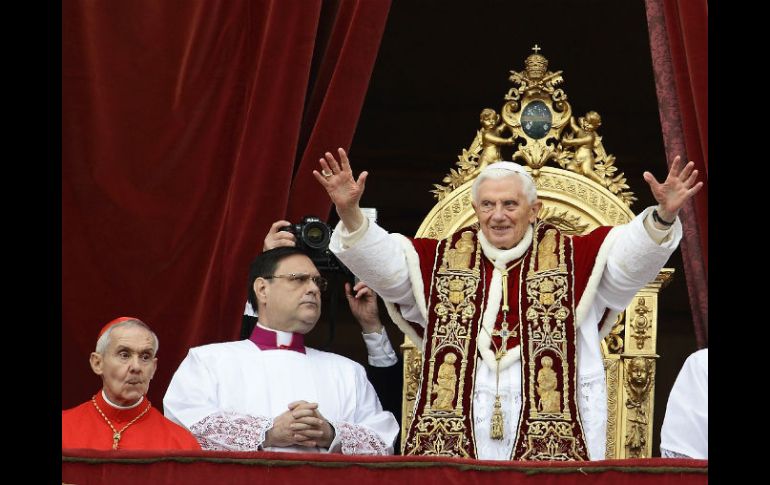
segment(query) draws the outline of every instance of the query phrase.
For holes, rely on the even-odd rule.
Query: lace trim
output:
[[[203,450],[238,451],[258,451],[265,439],[266,432],[273,426],[273,419],[264,417],[220,412],[209,415],[191,426],[190,430],[199,442]]]
[[[332,425],[340,437],[342,453],[346,455],[385,455],[389,454],[387,445],[383,442],[377,434],[363,426],[342,422],[333,422]]]
[[[601,404],[606,401],[606,385],[603,379],[599,378],[580,382],[578,395],[580,403],[580,412],[581,418],[585,427],[591,427],[597,423],[606,419],[604,408]]]
[[[661,457],[664,458],[687,458],[687,459],[691,458],[690,456],[680,453],[661,448]]]

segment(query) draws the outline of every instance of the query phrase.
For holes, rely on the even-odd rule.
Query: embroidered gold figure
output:
[[[454,353],[450,352],[444,356],[443,362],[439,368],[437,379],[437,386],[439,387],[431,392],[437,396],[432,403],[432,409],[439,410],[449,411],[453,410],[453,402],[456,394],[457,376],[454,364],[458,358]]]
[[[558,264],[558,260],[556,252],[557,247],[556,232],[554,229],[548,229],[538,246],[538,271],[544,271],[557,268]]]
[[[552,368],[553,363],[552,358],[548,356],[544,356],[541,360],[541,368],[538,372],[537,381],[538,385],[537,392],[540,398],[538,406],[538,410],[543,413],[561,413],[560,402],[561,396],[559,391],[557,391],[557,376],[555,372]]]
[[[112,450],[118,450],[119,442],[122,437],[122,433],[126,432],[126,429],[136,422],[148,412],[151,406],[148,400],[147,405],[143,411],[137,416],[123,427],[120,431],[117,431],[111,422],[101,410],[96,402],[95,398],[92,397],[92,401],[96,409],[103,418],[108,425],[113,431],[113,443]]]
[[[454,248],[447,251],[447,262],[449,269],[454,269],[465,270],[470,269],[471,257],[474,250],[473,235],[472,231],[466,231],[461,234],[461,239],[457,241]]]

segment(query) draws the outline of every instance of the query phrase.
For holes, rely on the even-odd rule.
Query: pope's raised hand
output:
[[[644,180],[649,184],[653,195],[660,207],[658,213],[660,217],[667,221],[673,221],[686,201],[697,193],[703,187],[703,181],[696,183],[698,171],[694,169],[695,164],[691,161],[685,165],[680,156],[676,156],[671,166],[666,179],[663,183],[659,183],[650,172],[644,171],[643,176]]]
[[[368,175],[367,171],[362,172],[356,181],[353,175],[348,157],[344,149],[338,147],[339,161],[336,160],[332,153],[326,152],[325,157],[319,160],[322,171],[313,170],[314,176],[327,192],[335,206],[340,219],[350,232],[358,228],[363,221],[363,217],[359,207],[359,203],[364,191],[366,179]]]

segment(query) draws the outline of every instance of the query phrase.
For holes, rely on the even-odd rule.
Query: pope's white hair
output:
[[[477,177],[472,185],[472,199],[474,204],[478,205],[478,192],[480,184],[487,179],[494,180],[509,177],[518,176],[522,184],[522,189],[527,199],[528,203],[532,204],[536,201],[537,197],[535,182],[530,174],[520,165],[513,162],[501,161],[486,166]]]
[[[109,346],[111,338],[111,334],[116,328],[131,327],[138,327],[146,329],[153,337],[153,353],[156,354],[159,347],[159,340],[157,336],[149,327],[149,326],[140,320],[136,319],[130,319],[111,326],[97,341],[95,351],[103,356]]]

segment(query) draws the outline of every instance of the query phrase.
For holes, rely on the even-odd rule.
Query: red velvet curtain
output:
[[[315,187],[309,167],[326,150],[350,145],[384,28],[391,0],[263,0],[94,2],[86,0],[64,0],[62,7],[62,408],[86,401],[101,385],[87,364],[101,325],[120,315],[141,317],[160,336],[159,367],[148,396],[159,407],[172,373],[192,346],[238,338],[245,299],[248,263],[255,256],[271,223],[280,218],[298,219],[299,214],[327,215],[330,204]]]
[[[651,48],[664,142],[669,164],[677,154],[695,162],[701,180],[705,182],[704,187],[681,212],[684,228],[684,236],[681,246],[698,348],[706,347],[708,343],[708,7],[707,0],[646,0],[646,5]]]

